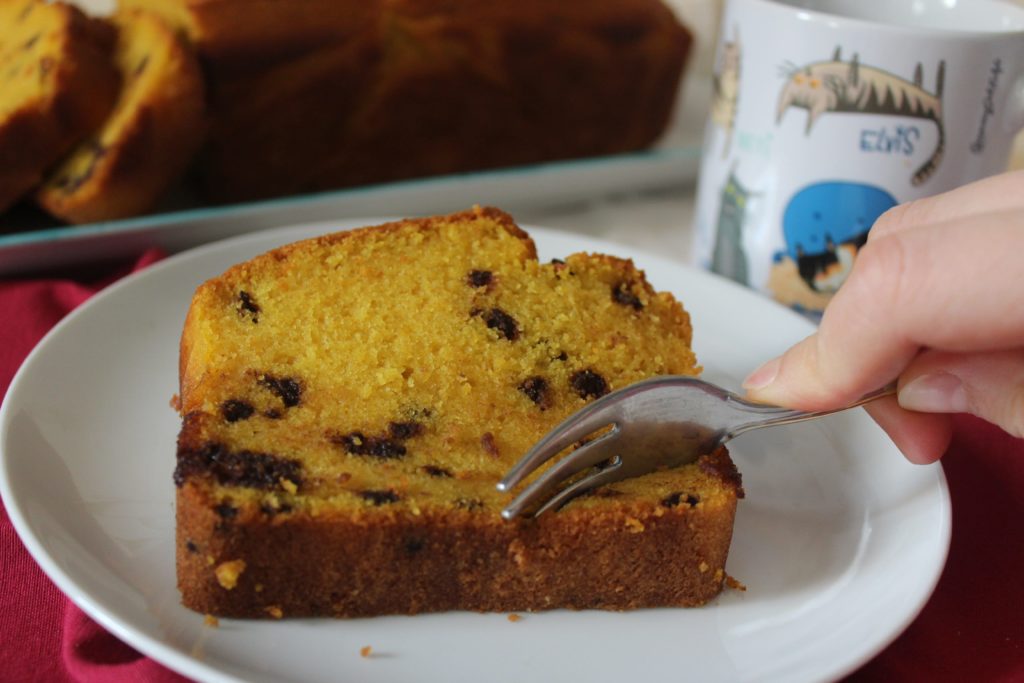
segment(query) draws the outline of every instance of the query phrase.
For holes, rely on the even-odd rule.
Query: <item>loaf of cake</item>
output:
[[[466,0],[120,0],[152,8],[175,21],[194,40],[206,66],[212,112],[211,134],[197,165],[207,194],[213,201],[239,201],[419,177],[632,151],[651,145],[667,127],[692,37],[661,0],[521,0],[514,3]]]
[[[369,31],[373,21],[380,13],[381,0],[118,0],[119,7],[140,9],[158,14],[184,33],[202,55],[211,77],[216,80],[262,71],[267,67],[313,51],[326,44],[339,44]]]
[[[121,75],[122,86],[114,110],[95,130],[52,170],[36,193],[37,203],[51,215],[73,223],[95,222],[131,216],[148,211],[181,176],[201,143],[204,129],[204,92],[203,77],[196,57],[187,41],[157,16],[140,10],[123,10],[111,19],[119,35],[114,60]]]
[[[0,0],[0,213],[37,185],[47,170],[102,122],[113,106],[119,89],[119,76],[110,58],[115,38],[113,30],[103,22],[89,18],[73,6],[36,0]]]
[[[532,444],[569,414],[609,391],[658,374],[698,374],[688,314],[670,294],[655,292],[631,261],[581,252],[541,265],[531,239],[502,211],[477,208],[466,212],[332,234],[280,248],[236,266],[199,287],[189,310],[181,339],[179,406],[182,418],[175,468],[178,583],[185,606],[203,613],[234,617],[361,616],[452,610],[504,611],[701,605],[722,590],[737,500],[742,494],[739,475],[724,448],[693,464],[611,484],[534,519],[504,520],[499,513],[512,496],[495,485]]]

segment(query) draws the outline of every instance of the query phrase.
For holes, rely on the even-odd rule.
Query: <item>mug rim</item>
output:
[[[1020,27],[1007,29],[999,27],[988,29],[962,29],[954,27],[940,27],[925,25],[915,25],[896,23],[836,13],[822,9],[807,7],[795,4],[801,0],[744,0],[773,11],[777,11],[807,22],[824,23],[833,28],[842,28],[849,26],[909,35],[951,39],[992,39],[1024,36],[1024,6],[1005,0],[983,0],[987,4],[1005,9],[1020,16]],[[816,4],[815,0],[804,0],[811,4]]]

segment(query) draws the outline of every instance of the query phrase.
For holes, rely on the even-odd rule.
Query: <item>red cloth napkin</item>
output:
[[[953,537],[948,562],[934,595],[914,623],[886,650],[850,677],[848,681],[965,681],[1024,682],[1024,441],[1015,439],[977,418],[958,416],[954,440],[943,460],[953,499]],[[102,629],[57,590],[36,565],[15,534],[5,510],[0,510],[0,680],[23,681],[146,682],[178,682],[186,680],[137,652]],[[57,279],[0,282],[0,396],[4,395],[18,366],[38,340],[64,315],[125,272],[142,268],[161,258],[160,252],[148,251],[130,267],[122,267],[99,279],[80,281]]]

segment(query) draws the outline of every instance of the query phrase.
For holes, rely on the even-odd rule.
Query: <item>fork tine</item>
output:
[[[541,465],[568,447],[600,428],[612,423],[617,411],[616,404],[605,402],[599,399],[562,422],[538,442],[505,476],[497,485],[499,491],[508,491],[522,481]]]
[[[503,510],[502,515],[509,520],[537,501],[543,500],[567,478],[614,456],[615,442],[619,433],[617,425],[613,430],[600,436],[577,449],[549,469],[525,489]]]
[[[535,517],[550,509],[557,509],[573,498],[595,488],[622,478],[620,471],[622,463],[620,462],[592,473],[560,491],[532,514]]]

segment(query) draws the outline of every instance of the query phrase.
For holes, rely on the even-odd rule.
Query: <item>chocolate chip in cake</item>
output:
[[[271,490],[283,487],[281,481],[287,481],[298,488],[302,482],[300,461],[274,455],[249,451],[230,451],[220,443],[207,443],[201,448],[183,448],[178,450],[174,481],[177,486],[181,487],[190,476],[211,475],[219,484]]]
[[[514,341],[519,337],[520,331],[517,322],[513,317],[503,310],[499,308],[493,308],[487,311],[476,310],[471,312],[472,315],[481,315],[488,328],[496,330],[501,336],[510,341]]]
[[[617,303],[625,306],[629,306],[638,311],[644,308],[643,304],[636,294],[631,291],[627,283],[619,283],[612,289],[612,299]]]
[[[497,458],[501,456],[495,440],[494,435],[490,432],[485,432],[481,438],[481,445],[486,453],[493,458]]]
[[[88,165],[81,171],[76,174],[64,175],[59,178],[55,181],[54,185],[65,193],[70,194],[76,191],[91,178],[100,159],[106,155],[109,150],[97,139],[93,139],[84,144],[88,147],[90,156]]]
[[[422,551],[426,545],[426,541],[419,538],[408,538],[404,544],[404,548],[407,554],[413,555]]]
[[[277,377],[270,375],[261,375],[258,379],[258,383],[268,389],[281,399],[285,407],[295,407],[301,402],[302,386],[296,379],[288,377]]]
[[[222,503],[214,506],[214,511],[223,519],[229,520],[235,518],[238,513],[238,509],[227,503]]]
[[[401,441],[409,439],[422,434],[424,431],[424,425],[418,422],[412,421],[407,421],[403,422],[389,422],[388,429],[389,436],[393,439]]]
[[[493,272],[486,270],[479,270],[475,269],[470,271],[467,277],[467,282],[470,286],[475,288],[488,287],[494,282]]]
[[[684,497],[681,492],[673,492],[660,501],[662,506],[669,508],[675,507],[681,504],[684,500],[689,507],[695,507],[700,501],[699,497],[692,494],[688,494]]]
[[[401,498],[392,490],[369,490],[359,491],[358,495],[362,498],[371,502],[376,506],[380,506],[386,504],[398,502]]]
[[[245,401],[234,399],[229,399],[221,404],[221,413],[224,419],[228,422],[235,422],[246,419],[252,416],[255,410],[253,405]]]
[[[568,354],[564,351],[560,351],[559,354],[553,357],[552,360],[563,361],[563,362],[567,360],[568,360]]]
[[[247,315],[253,323],[258,323],[258,316],[261,310],[260,306],[257,304],[250,293],[244,290],[240,290],[238,295],[239,303],[237,309],[240,315]]]
[[[568,269],[566,262],[561,259],[555,258],[550,261],[555,274],[560,279],[564,272],[571,276],[575,276],[574,272]]]
[[[592,398],[596,398],[608,393],[608,387],[607,383],[601,375],[589,369],[585,369],[574,373],[570,379],[571,386],[581,398],[587,399]]]
[[[549,387],[548,383],[543,377],[537,376],[533,376],[523,381],[517,388],[542,410],[544,410],[549,407],[550,403]]]
[[[187,540],[185,546],[188,551],[193,554],[198,552],[198,546],[191,540]]]
[[[366,436],[360,432],[356,431],[346,434],[328,434],[328,438],[331,442],[341,446],[349,453],[355,455],[376,457],[382,459],[396,459],[404,457],[407,452],[405,446],[385,437]]]
[[[272,408],[264,411],[263,415],[269,419],[280,419],[284,416],[280,409]]]
[[[452,472],[445,468],[430,464],[422,466],[421,470],[431,477],[440,478],[452,478],[453,476]]]
[[[679,505],[682,499],[682,492],[673,492],[661,500],[660,503],[663,507],[671,508]]]

